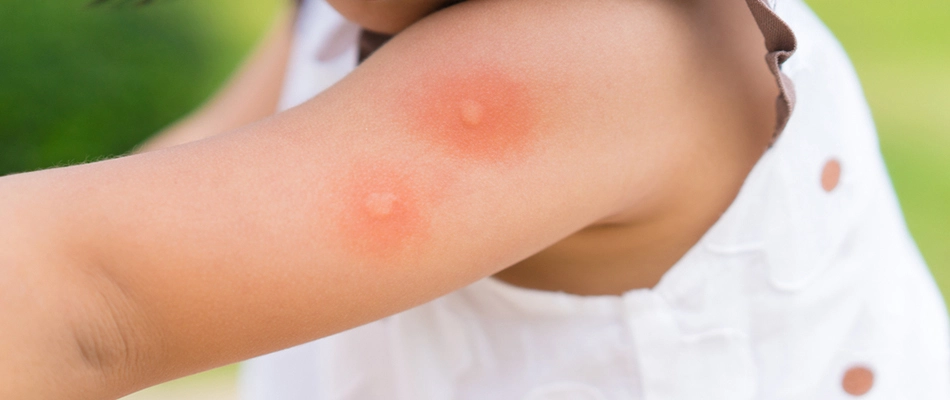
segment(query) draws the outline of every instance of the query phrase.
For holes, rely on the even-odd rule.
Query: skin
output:
[[[388,264],[401,257],[410,257],[431,238],[429,210],[437,207],[439,200],[437,194],[440,188],[433,183],[438,182],[430,171],[414,169],[415,166],[385,163],[368,160],[353,164],[350,170],[343,173],[344,179],[341,183],[338,203],[343,206],[337,221],[340,237],[347,241],[344,245],[351,253],[374,259],[380,265]]]
[[[709,227],[732,201],[745,177],[767,146],[773,128],[775,87],[764,65],[761,39],[741,2],[521,0],[475,0],[438,12],[409,27],[338,84],[299,107],[208,139],[112,160],[0,178],[0,355],[0,398],[114,398],[152,384],[323,337],[411,308],[490,275],[528,287],[604,294],[652,285]]]
[[[519,81],[497,66],[476,65],[467,70],[465,75],[443,72],[447,69],[437,65],[420,72],[418,79],[423,83],[403,97],[404,101],[399,105],[408,117],[409,129],[425,141],[430,142],[441,151],[466,160],[493,163],[522,159],[535,147],[540,133],[537,126],[541,118],[540,113],[543,108],[530,89],[530,85]]]

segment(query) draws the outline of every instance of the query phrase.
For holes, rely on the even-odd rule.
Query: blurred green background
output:
[[[197,106],[227,77],[275,14],[280,0],[158,0],[151,5],[138,7],[124,0],[115,0],[107,6],[87,7],[89,0],[1,0],[0,5],[0,175],[122,154],[145,138]]]
[[[86,7],[85,0],[50,1],[36,0],[3,0],[0,4],[0,175],[119,155],[200,104],[226,78],[269,23],[283,0],[166,0],[147,7],[124,6]],[[855,64],[878,124],[883,152],[911,230],[945,294],[950,294],[950,22],[950,0],[807,0],[843,42]],[[135,399],[233,399],[233,366],[145,391]]]

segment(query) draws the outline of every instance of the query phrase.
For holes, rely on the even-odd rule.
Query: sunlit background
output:
[[[0,2],[0,175],[92,160],[123,154],[136,144],[199,105],[225,79],[269,23],[283,2],[276,0],[163,0],[147,7],[123,6],[86,7],[86,0],[4,0]],[[807,0],[844,43],[863,82],[879,128],[882,149],[911,230],[945,295],[950,293],[950,21],[950,0]],[[138,400],[215,400],[236,399],[234,384],[236,368],[232,366],[159,386],[129,397]]]

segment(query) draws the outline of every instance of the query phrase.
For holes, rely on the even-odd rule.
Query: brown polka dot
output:
[[[821,182],[822,187],[826,192],[830,192],[838,186],[841,173],[841,165],[839,161],[832,158],[831,160],[827,161],[822,171]]]
[[[842,387],[845,392],[854,396],[861,396],[870,391],[874,383],[874,374],[870,369],[860,366],[856,366],[848,369],[842,378]]]

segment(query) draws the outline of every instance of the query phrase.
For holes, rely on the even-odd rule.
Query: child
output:
[[[394,33],[438,5],[426,3],[396,19],[374,8],[392,3],[306,0],[299,11],[291,55],[262,60],[289,59],[281,114],[199,142],[104,162],[0,178],[0,260],[3,270],[2,398],[110,398],[165,379],[321,338],[325,338],[253,360],[243,371],[247,399],[682,399],[947,398],[950,376],[946,318],[941,299],[905,229],[877,150],[874,129],[852,69],[828,32],[799,0],[780,0],[773,13],[760,0],[638,1],[486,0],[466,2],[421,19],[356,68],[359,26]],[[175,131],[209,133],[255,113],[211,112],[196,117],[219,124],[185,122]],[[270,92],[239,77],[230,93],[259,93],[258,102]],[[261,54],[281,55],[281,34]]]

